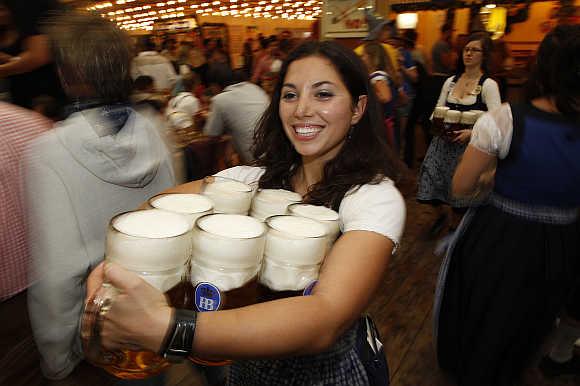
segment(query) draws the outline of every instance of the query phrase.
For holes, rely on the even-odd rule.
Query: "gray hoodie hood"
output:
[[[144,187],[155,177],[158,168],[167,151],[164,144],[157,131],[149,120],[129,107],[121,106],[113,109],[100,107],[81,111],[72,114],[64,121],[57,124],[55,129],[58,139],[77,161],[98,178],[106,182],[127,187]]]

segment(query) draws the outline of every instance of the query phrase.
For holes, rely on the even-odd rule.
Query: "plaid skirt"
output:
[[[492,195],[487,205],[470,209],[463,218],[440,269],[434,308],[434,338],[439,366],[455,377],[458,385],[513,385],[552,327],[555,318],[570,297],[580,274],[580,223],[578,219],[578,209],[564,209],[528,205]]]
[[[327,385],[364,386],[369,384],[367,374],[355,348],[357,328],[356,324],[337,341],[332,349],[326,352],[314,355],[293,357],[282,359],[251,360],[234,362],[230,368],[227,385],[232,386],[319,386]]]

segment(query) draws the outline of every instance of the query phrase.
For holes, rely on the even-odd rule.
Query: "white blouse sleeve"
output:
[[[498,86],[496,81],[488,77],[484,82],[482,88],[482,101],[486,104],[488,111],[493,110],[497,108],[501,105],[501,98]]]
[[[339,224],[343,233],[358,230],[375,232],[389,238],[394,244],[393,254],[396,251],[403,233],[406,215],[405,201],[391,180],[386,179],[378,184],[367,184],[363,185],[351,192],[347,193],[341,203],[339,210]]]
[[[454,76],[450,76],[445,82],[442,87],[436,106],[444,106],[446,105],[446,101],[449,93],[451,83],[452,83]]]
[[[513,133],[513,121],[510,104],[502,104],[500,107],[481,116],[474,125],[470,141],[470,145],[485,153],[496,156],[502,160],[508,155]]]

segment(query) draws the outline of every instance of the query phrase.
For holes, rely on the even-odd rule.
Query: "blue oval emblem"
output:
[[[311,295],[314,288],[318,281],[316,280],[314,280],[305,288],[303,292],[303,296],[307,296]]]
[[[203,282],[198,284],[195,288],[195,304],[198,311],[201,312],[217,311],[221,304],[221,294],[219,289],[215,285],[205,282]]]

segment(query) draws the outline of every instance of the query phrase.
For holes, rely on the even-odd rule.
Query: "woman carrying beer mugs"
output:
[[[452,198],[450,190],[452,177],[460,157],[463,153],[471,136],[471,130],[463,128],[460,124],[461,112],[472,110],[491,110],[499,106],[501,102],[498,86],[496,82],[487,75],[487,64],[490,52],[491,41],[487,35],[481,32],[470,35],[464,49],[457,75],[452,76],[447,79],[442,88],[433,117],[434,126],[439,128],[429,147],[419,173],[417,200],[437,206],[444,204],[449,205],[454,208],[459,208],[456,212],[463,213],[462,208],[469,204],[468,200]],[[442,211],[431,230],[433,237],[438,234],[448,216]],[[448,110],[444,117],[439,114],[446,106]]]
[[[281,69],[281,80],[274,90],[271,104],[260,121],[255,142],[256,166],[242,166],[222,171],[219,175],[247,183],[257,182],[262,189],[287,189],[301,194],[307,203],[326,206],[338,212],[342,234],[324,260],[317,283],[309,296],[288,297],[230,310],[198,313],[170,308],[163,294],[115,264],[101,265],[93,271],[89,280],[89,297],[105,279],[121,290],[103,323],[103,342],[110,349],[141,347],[170,356],[184,357],[190,354],[211,358],[235,359],[228,376],[229,385],[329,384],[338,385],[370,385],[369,375],[355,347],[358,321],[382,279],[389,259],[400,239],[405,219],[405,204],[393,181],[396,174],[393,157],[387,147],[377,102],[370,88],[364,65],[353,52],[333,42],[307,42],[293,51]],[[174,188],[176,192],[198,192],[202,182],[196,181]]]

